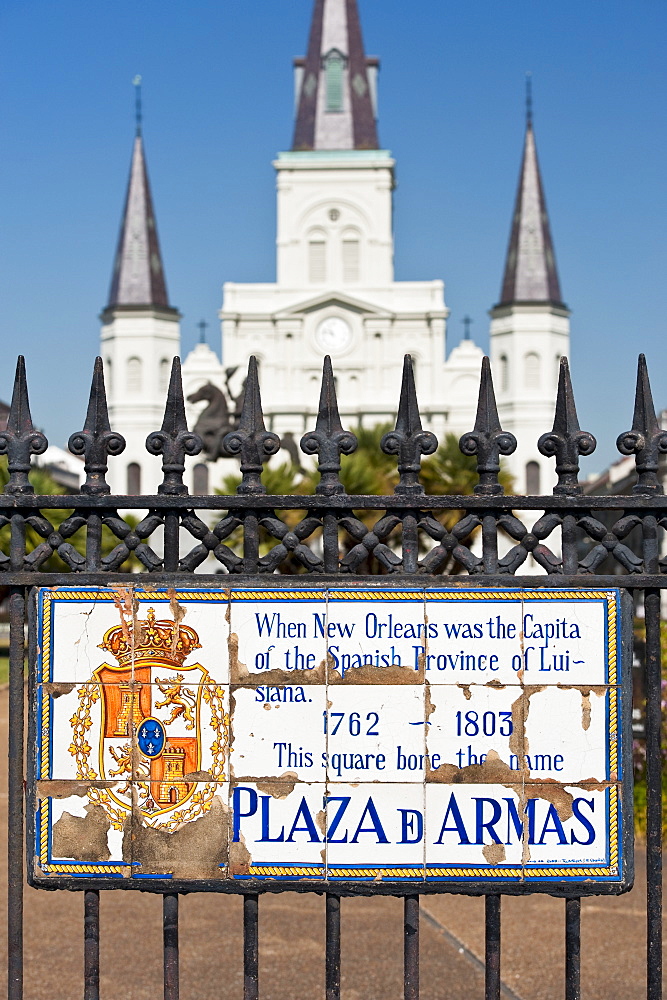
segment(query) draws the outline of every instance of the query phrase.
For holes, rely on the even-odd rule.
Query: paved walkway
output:
[[[592,898],[582,903],[582,996],[587,1000],[638,1000],[645,995],[644,976],[645,949],[644,854],[637,850],[637,887],[621,898]],[[320,896],[266,895],[260,899],[260,983],[262,1000],[316,1000],[323,996],[324,901]],[[157,1000],[162,996],[161,899],[137,892],[108,891],[101,896],[101,994],[104,1000]],[[422,902],[421,943],[422,1000],[479,1000],[483,999],[484,904],[482,899],[433,895]],[[181,900],[181,1000],[242,1000],[242,902],[237,898],[193,894]],[[506,1000],[553,1000],[564,996],[564,902],[546,896],[503,899],[502,975]],[[402,902],[392,898],[342,900],[342,1000],[399,1000],[402,996]],[[80,1000],[82,993],[82,895],[26,889],[26,1000]],[[3,768],[0,790],[1,858],[5,859],[6,779]],[[6,746],[7,691],[0,692],[0,742]],[[5,893],[5,872],[2,866],[2,898]],[[5,963],[3,934],[0,960]]]

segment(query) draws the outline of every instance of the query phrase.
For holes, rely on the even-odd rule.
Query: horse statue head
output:
[[[221,401],[226,408],[227,402],[224,393],[210,382],[207,382],[187,397],[188,402],[193,403],[204,401],[211,403]]]
[[[187,397],[188,403],[195,403],[205,401],[209,404],[200,413],[193,431],[203,439],[206,456],[213,461],[220,456],[220,444],[224,436],[233,429],[233,422],[228,401],[223,391],[210,382],[203,385]]]

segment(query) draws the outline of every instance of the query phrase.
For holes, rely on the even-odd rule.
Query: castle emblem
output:
[[[186,663],[194,652],[202,648],[195,629],[168,619],[157,621],[154,608],[148,607],[145,619],[124,620],[106,631],[98,647],[111,655],[116,663],[104,663],[93,671],[92,684],[79,691],[79,709],[71,721],[74,737],[70,751],[76,757],[80,777],[116,780],[111,788],[90,788],[89,799],[103,805],[114,827],[121,830],[132,808],[140,811],[144,824],[172,828],[205,812],[220,781],[225,779],[228,719],[223,691],[200,662]],[[99,734],[97,767],[92,761],[93,749],[87,732]]]

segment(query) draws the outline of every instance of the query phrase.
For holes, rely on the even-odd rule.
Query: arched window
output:
[[[134,462],[128,464],[127,469],[127,495],[139,495],[141,492],[141,468],[139,464]]]
[[[314,236],[309,240],[309,282],[319,284],[326,282],[326,243],[323,237]]]
[[[506,392],[509,390],[509,361],[507,355],[502,355],[499,360],[499,376],[500,392]]]
[[[137,393],[142,391],[142,362],[140,358],[136,357],[130,357],[127,362],[127,388],[128,392]]]
[[[554,377],[557,385],[560,373],[560,368],[561,356],[559,352],[555,356],[555,375]]]
[[[534,461],[529,461],[526,465],[526,495],[540,495],[540,467],[538,462]]]
[[[193,495],[208,495],[209,491],[209,479],[208,466],[204,463],[199,463],[194,466],[193,473]]]
[[[164,358],[159,362],[159,390],[162,392],[166,392],[168,388],[170,375],[170,364],[168,359]]]
[[[113,371],[111,358],[107,358],[104,363],[104,370],[105,386],[108,393],[112,393],[113,389]]]
[[[339,112],[343,110],[343,77],[345,62],[343,55],[337,50],[333,49],[326,56],[324,62],[326,78],[326,112]]]
[[[525,355],[524,363],[524,379],[525,387],[531,389],[536,389],[540,387],[540,359],[538,354],[532,352]]]
[[[342,248],[343,280],[347,283],[359,281],[360,271],[360,244],[358,238],[351,236],[343,239]]]

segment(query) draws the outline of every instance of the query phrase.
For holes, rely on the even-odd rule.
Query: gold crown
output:
[[[157,661],[168,666],[181,666],[192,651],[201,647],[198,635],[192,628],[167,620],[156,621],[154,609],[149,607],[146,621],[136,621],[135,626],[115,626],[106,632],[102,642],[98,647],[111,653],[123,667],[146,660]]]

